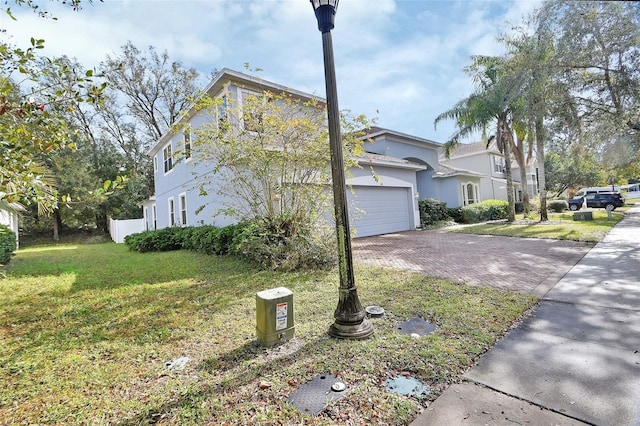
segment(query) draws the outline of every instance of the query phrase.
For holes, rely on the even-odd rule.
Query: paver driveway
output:
[[[468,283],[473,285],[490,286],[505,290],[524,292],[542,296],[554,285],[592,248],[594,244],[559,240],[488,236],[447,232],[443,230],[433,231],[413,231],[354,239],[352,243],[354,259],[359,262],[384,267],[397,268]]]

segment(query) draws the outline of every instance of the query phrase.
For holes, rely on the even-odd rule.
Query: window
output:
[[[157,229],[157,209],[155,204],[153,204],[152,207],[152,212],[153,226],[153,230]]]
[[[169,226],[175,226],[175,213],[174,198],[172,197],[168,199],[169,219]]]
[[[263,118],[263,113],[260,108],[261,100],[264,100],[260,93],[252,91],[245,90],[242,92],[243,102],[243,112],[242,116],[244,129],[251,132],[258,132],[262,126]]]
[[[462,186],[463,201],[463,205],[468,205],[476,203],[479,201],[478,198],[479,188],[477,184],[469,183],[463,183]]]
[[[183,135],[184,135],[184,158],[186,159],[190,159],[191,157],[191,151],[192,147],[191,140],[191,135],[190,131],[186,131]]]
[[[493,162],[493,166],[494,172],[499,173],[504,173],[504,158],[499,156],[492,156]]]
[[[158,160],[157,155],[153,157],[153,166],[154,172],[157,172],[158,170]]]
[[[164,173],[165,173],[169,172],[173,167],[173,161],[171,144],[169,144],[163,149],[163,153]]]
[[[217,114],[218,130],[224,130],[224,128],[228,122],[228,97],[225,93],[225,95],[221,96],[217,109]]]
[[[145,207],[143,210],[143,218],[144,222],[145,230],[149,230],[148,213],[148,207]]]
[[[186,194],[182,193],[184,194],[180,194],[179,199],[180,214],[181,224],[183,226],[187,226],[187,213],[186,198]]]

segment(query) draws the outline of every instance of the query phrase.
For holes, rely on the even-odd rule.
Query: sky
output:
[[[262,70],[256,74],[264,79],[325,98],[322,40],[311,4],[306,0],[112,0],[85,2],[78,12],[49,1],[34,0],[57,20],[41,18],[27,8],[5,3],[15,17],[15,22],[2,13],[0,27],[7,30],[3,36],[13,45],[27,48],[31,37],[45,39],[45,48],[41,53],[49,57],[65,55],[76,59],[87,68],[97,67],[109,55],[114,57],[129,40],[141,50],[153,46],[187,68],[195,68],[203,75],[202,88],[206,86],[213,70],[227,68],[245,72],[245,65]],[[444,121],[434,128],[434,118],[473,92],[473,83],[463,71],[473,55],[499,55],[503,48],[496,40],[497,35],[508,32],[541,4],[543,0],[341,0],[337,10],[335,27],[332,33],[337,80],[339,108],[377,120],[377,126],[439,142],[446,142],[455,130],[454,122]]]

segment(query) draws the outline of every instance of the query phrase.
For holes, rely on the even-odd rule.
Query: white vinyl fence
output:
[[[112,239],[115,243],[124,243],[124,238],[128,235],[145,231],[145,224],[144,219],[116,220],[110,218],[109,227],[109,232]]]

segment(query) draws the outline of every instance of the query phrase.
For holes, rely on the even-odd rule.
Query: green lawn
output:
[[[356,276],[362,304],[383,306],[388,314],[374,321],[375,336],[365,341],[339,341],[326,336],[338,298],[336,272],[278,273],[255,270],[237,259],[206,256],[184,251],[142,254],[128,251],[123,245],[105,244],[61,244],[20,249],[0,280],[0,424],[181,424],[408,424],[427,401],[396,395],[385,391],[385,379],[396,374],[410,374],[435,388],[431,400],[494,343],[536,300],[531,296],[469,286],[396,271],[357,267]],[[262,349],[255,344],[255,292],[283,285],[294,292],[296,338],[280,349]],[[300,413],[285,401],[297,386],[323,372],[341,376],[350,389],[347,396],[315,418]],[[396,325],[416,315],[434,320],[438,327],[436,333],[417,339],[397,333]],[[165,363],[182,355],[191,358],[183,371],[167,370]]]
[[[593,209],[594,221],[573,221],[573,212],[549,213],[548,221],[544,222],[537,220],[522,220],[522,215],[517,215],[516,222],[512,223],[504,221],[498,221],[452,228],[450,231],[477,234],[537,238],[544,238],[592,242],[599,242],[612,227],[622,219],[628,207],[623,207],[612,212],[612,216],[610,220],[605,209]]]

